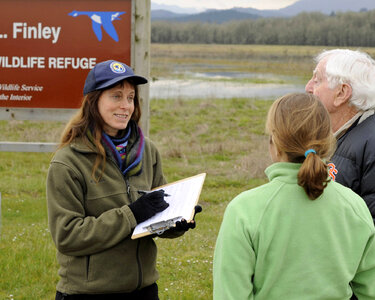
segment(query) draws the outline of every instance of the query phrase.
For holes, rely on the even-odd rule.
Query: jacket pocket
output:
[[[89,255],[87,256],[86,257],[86,280],[89,280],[90,266],[90,260],[91,256]]]
[[[117,291],[131,291],[137,288],[138,270],[136,259],[136,249],[133,240],[127,239],[127,240],[105,251],[94,254],[91,255],[87,261],[87,284],[94,289],[100,288],[102,293]]]

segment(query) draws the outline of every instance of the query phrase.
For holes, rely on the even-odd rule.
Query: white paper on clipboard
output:
[[[160,233],[173,226],[175,222],[185,218],[188,222],[192,220],[194,215],[194,207],[197,205],[203,185],[205,179],[206,173],[203,173],[155,188],[153,191],[163,189],[165,193],[171,195],[163,199],[170,204],[168,208],[136,226],[132,235],[132,239],[135,239],[155,233]]]

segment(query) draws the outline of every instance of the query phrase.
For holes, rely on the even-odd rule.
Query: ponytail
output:
[[[314,150],[308,153],[306,153],[311,150],[305,152],[306,158],[302,164],[300,169],[298,173],[298,183],[305,191],[310,200],[314,200],[320,196],[330,180],[327,173],[328,167],[315,152]]]

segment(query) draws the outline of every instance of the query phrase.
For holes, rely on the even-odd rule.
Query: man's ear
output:
[[[336,96],[333,103],[336,107],[338,107],[349,102],[350,97],[351,99],[352,93],[352,88],[349,84],[345,83],[343,83],[337,87],[336,94]]]

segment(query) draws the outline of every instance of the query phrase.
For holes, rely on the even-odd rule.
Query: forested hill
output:
[[[205,12],[197,14],[174,14],[165,10],[160,10],[152,11],[152,21],[161,20],[166,20],[174,22],[196,22],[194,21],[202,22],[215,23],[219,24],[235,20],[254,19],[260,18],[261,16],[256,14],[252,14],[248,12],[242,12],[236,9],[231,9],[227,10],[209,10]]]
[[[213,23],[220,24],[231,21],[235,20],[256,19],[262,17],[262,14],[257,14],[257,9],[251,12],[247,9],[244,11],[240,11],[243,9],[237,8],[232,9],[224,10],[208,10],[204,12],[196,14],[181,14],[175,13],[165,10],[155,10],[151,11],[151,15],[152,21],[159,21],[161,20],[175,22],[194,22]]]
[[[316,45],[347,47],[375,47],[375,9],[370,11],[354,12],[345,12],[333,13],[329,15],[315,12],[309,13],[302,13],[292,17],[275,17],[251,19],[239,20],[227,22],[220,24],[215,23],[193,22],[152,21],[151,41],[154,43],[207,43],[230,44],[251,44]]]

